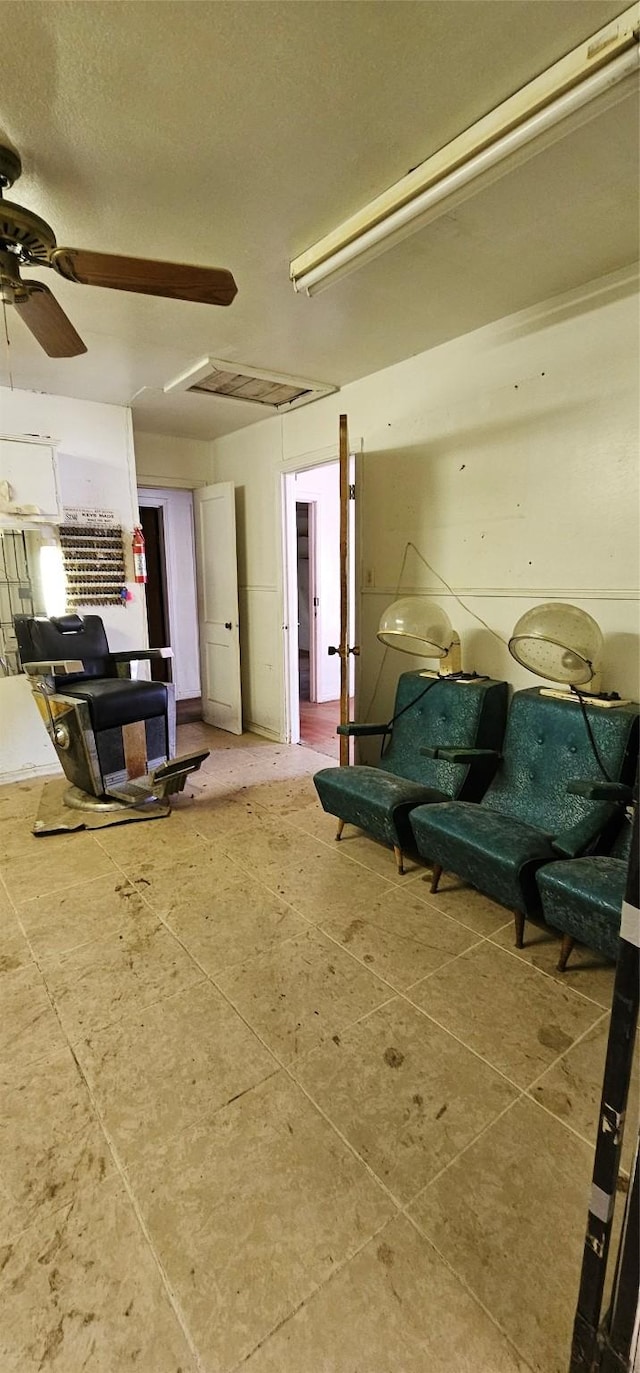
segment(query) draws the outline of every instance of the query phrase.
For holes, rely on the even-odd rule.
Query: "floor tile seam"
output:
[[[436,1026],[469,1052],[499,1077],[513,1090],[520,1094],[524,1091],[522,1084],[516,1082],[502,1069],[498,1067],[472,1046],[416,1003],[412,1001],[406,993],[398,992],[397,995],[401,997],[415,1010],[416,1010],[430,1022]]]
[[[259,1033],[250,1023],[215,979],[214,975],[207,971],[197,958],[187,947],[177,934],[171,930],[163,917],[157,916],[159,921],[188,955],[192,961],[203,974],[203,980],[207,981],[241,1020],[245,1026],[258,1040],[266,1051],[273,1059],[279,1068],[283,1066],[279,1058]],[[200,980],[195,986],[203,985]]]
[[[365,961],[343,944],[333,935],[327,932],[319,923],[313,926],[326,938],[350,958],[365,971],[382,983],[392,992],[394,996],[402,995],[402,992],[381,973],[373,970]]]
[[[523,1095],[533,1106],[538,1108],[550,1117],[576,1139],[587,1146],[591,1151],[593,1156],[595,1153],[595,1140],[588,1139],[566,1121],[557,1115],[546,1105],[531,1095],[530,1091],[526,1089]]]
[[[259,1032],[243,1014],[224,987],[216,981],[214,975],[209,975],[211,982],[252,1032],[270,1052],[280,1067],[286,1070],[293,1077],[293,1064],[304,1061],[308,1056],[322,1046],[324,1040],[293,1059],[283,1059],[262,1037]],[[339,1023],[335,1031],[336,1035],[346,1033],[371,1015],[382,1009],[396,999],[398,994],[391,988],[392,993],[389,997],[353,1020]]]
[[[404,987],[402,991],[407,992],[411,990],[460,958],[483,941],[483,937],[479,935],[476,941],[457,953],[445,957],[442,963],[420,978]],[[380,972],[373,969],[370,965],[365,963],[351,950],[338,940],[319,922],[315,927],[323,933],[326,937],[331,939],[353,958],[382,981],[388,982],[387,978]],[[391,931],[373,921],[368,921],[369,925],[381,933],[393,935]],[[425,943],[424,948],[430,949],[434,946]],[[401,990],[397,987],[398,994],[401,994]],[[389,982],[390,987],[396,985]],[[422,941],[414,940],[417,944]]]
[[[478,1130],[474,1136],[457,1151],[455,1155],[446,1161],[423,1186],[419,1188],[413,1197],[401,1205],[402,1213],[407,1215],[410,1220],[408,1213],[440,1178],[468,1152],[507,1114],[525,1098],[525,1091],[521,1091],[488,1121]]]
[[[109,933],[82,940],[77,944],[70,945],[63,949],[47,952],[41,952],[38,956],[44,961],[64,958],[68,955],[75,953],[91,944],[103,944],[116,935],[127,929],[127,924],[115,926]],[[92,882],[98,882],[110,876],[110,874],[103,874],[97,878],[88,880]],[[131,879],[127,879],[130,886],[140,895]],[[16,915],[23,906],[30,902],[21,903],[20,907],[16,906]],[[41,900],[44,898],[40,897],[29,900]],[[55,896],[58,893],[50,893]],[[154,912],[154,918],[158,918]]]
[[[13,1246],[36,1225],[41,1218],[48,1222],[74,1206],[78,1191],[57,1203],[43,1208],[38,1202],[34,1203],[35,1209],[32,1218],[17,1231],[7,1233],[3,1232],[2,1242]],[[84,1126],[58,1141],[65,1149],[83,1134],[89,1135],[91,1130],[97,1131],[104,1136],[101,1122],[97,1116],[85,1082],[84,1086],[89,1097],[91,1110]],[[96,1178],[84,1184],[91,1191],[97,1192],[103,1185],[107,1186],[115,1181],[118,1175],[118,1171],[114,1163],[111,1170],[104,1178]],[[70,1180],[72,1185],[78,1181],[72,1171]],[[107,1153],[111,1158],[111,1150],[107,1143]],[[70,1044],[68,1048],[75,1060]],[[90,1143],[88,1139],[86,1143],[90,1148]],[[9,1090],[21,1090],[17,1088]]]
[[[321,1292],[341,1274],[351,1263],[355,1261],[365,1248],[377,1238],[398,1217],[392,1216],[386,1218],[382,1224],[350,1254],[339,1263],[334,1266],[324,1279],[317,1283],[307,1295],[285,1316],[275,1324],[241,1360],[229,1368],[228,1373],[236,1373],[281,1329],[294,1319],[297,1314],[306,1306],[317,1298]],[[305,1370],[305,1373],[312,1373],[312,1370]]]
[[[416,1220],[408,1214],[406,1218],[423,1240],[427,1242],[438,1256],[441,1261],[472,1300],[474,1304],[482,1311],[507,1344],[522,1366],[524,1372],[525,1368],[529,1373],[535,1373],[534,1367],[514,1340],[501,1323],[498,1317],[485,1304],[469,1283],[463,1274],[459,1272],[426,1232],[422,1230]]]
[[[454,916],[447,912],[439,905],[437,905],[427,897],[418,892],[415,897],[430,908],[430,909],[447,918],[455,920],[473,933],[478,934],[478,932],[472,925],[468,924],[459,916]],[[500,930],[505,928],[504,923],[492,931],[490,935],[481,936],[486,939],[490,938]]]
[[[70,883],[60,887],[56,886],[50,887],[44,892],[35,894],[34,896],[25,898],[25,902],[31,900],[54,897],[83,885],[88,881],[98,880],[97,879],[85,877],[76,882]],[[17,909],[17,904],[8,887],[7,886],[7,893]],[[97,878],[110,876],[109,872],[97,873]]]
[[[443,964],[435,968],[404,988],[404,993],[408,995],[410,992],[414,991],[423,983],[429,980],[438,973],[446,966],[447,968],[451,965],[476,949],[483,943],[487,942],[485,936],[478,935],[476,931],[476,939],[464,949],[455,954]]]
[[[203,975],[198,979],[177,991],[172,991],[165,995],[161,994],[152,1000],[125,1012],[116,1019],[109,1020],[92,1027],[90,1032],[84,1030],[76,1037],[72,1038],[69,1032],[65,1030],[70,1048],[74,1051],[81,1046],[85,1039],[115,1029],[121,1025],[125,1026],[128,1021],[149,1011],[155,1007],[178,996],[181,992],[185,993],[194,991],[201,987],[205,981],[209,980],[203,970],[199,968]],[[54,994],[49,990],[45,977],[45,983],[49,997],[57,1012],[57,1003]]]
[[[369,873],[379,878],[382,882],[387,884],[394,889],[401,886],[401,882],[391,877],[387,877],[360,860],[342,852],[336,852],[333,846],[336,842],[335,838],[330,841],[301,829],[284,816],[278,816],[280,822],[286,824],[295,834],[302,835],[331,852],[338,858],[347,860],[357,868],[362,868]]]
[[[106,1143],[112,1157],[115,1169],[124,1189],[145,1244],[151,1255],[166,1297],[191,1353],[198,1373],[207,1373],[206,1369],[182,1308],[152,1239],[124,1164],[120,1159],[117,1147],[107,1127],[101,1111],[82,1066],[74,1051],[74,1046],[69,1044],[79,1073],[85,1085],[93,1110],[102,1130]]]
[[[394,992],[394,994],[371,1009],[365,1011],[362,1015],[347,1023],[340,1025],[335,1032],[338,1036],[346,1034],[360,1025],[397,1000],[398,994]],[[283,1060],[283,1066],[287,1067],[291,1075],[295,1076],[295,1067],[300,1064],[305,1063],[310,1056],[323,1048],[326,1041],[324,1041],[292,1059]]]
[[[14,902],[16,910],[31,906],[35,903],[41,901],[48,899],[52,896],[60,894],[59,892],[51,891],[38,896],[27,898],[19,902]],[[83,885],[89,886],[109,878],[111,874],[107,873],[102,873],[94,877],[84,879],[80,882],[72,885],[75,887]],[[63,888],[62,891],[70,890],[72,888]],[[92,941],[82,941],[86,943]]]
[[[563,982],[551,973],[533,963],[529,963],[526,958],[521,957],[515,949],[499,943],[495,938],[496,933],[486,936],[488,941],[514,959],[521,965],[526,967],[539,974],[561,989],[570,992],[581,1000],[598,1008],[599,1011],[606,1013],[610,1008],[605,1007],[599,1002],[585,993],[580,991],[573,986]]]
[[[607,1009],[598,1002],[571,986],[562,983],[552,974],[521,957],[515,950],[500,943],[495,938],[495,934],[500,931],[495,931],[488,935],[484,936],[485,941],[503,953],[509,955],[518,965],[538,974],[562,991],[570,993],[570,998],[574,995],[581,1001],[598,1008],[598,1013],[606,1013]],[[502,925],[501,930],[507,927]]]
[[[601,1009],[601,1012],[594,1022],[584,1029],[580,1033],[572,1042],[555,1057],[549,1065],[530,1082],[524,1090],[528,1092],[532,1090],[550,1070],[554,1068],[559,1064],[582,1042],[591,1035],[596,1027],[609,1018],[611,1012]]]
[[[349,1153],[363,1168],[377,1187],[393,1205],[396,1215],[402,1211],[402,1201],[378,1175],[349,1139],[330,1117],[326,1111],[315,1099],[307,1088],[296,1078],[290,1065],[284,1064],[282,1066],[290,1081],[305,1097],[314,1110],[319,1114],[332,1131],[340,1140]],[[393,1217],[387,1217],[386,1224]]]

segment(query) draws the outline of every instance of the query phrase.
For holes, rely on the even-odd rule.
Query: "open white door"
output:
[[[234,483],[224,482],[194,490],[194,505],[203,718],[209,724],[236,734],[242,733],[240,659]]]

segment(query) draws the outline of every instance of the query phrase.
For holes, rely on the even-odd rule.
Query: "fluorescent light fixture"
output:
[[[207,357],[162,387],[165,394],[182,391],[211,396],[222,396],[226,398],[263,406],[279,412],[287,411],[327,395],[337,390],[335,386],[288,375],[268,372],[228,361]]]
[[[290,263],[290,276],[296,291],[312,295],[444,214],[544,148],[638,90],[640,3],[636,4],[527,85]]]

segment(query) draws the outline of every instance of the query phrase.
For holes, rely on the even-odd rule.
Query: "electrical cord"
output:
[[[583,695],[578,688],[572,685],[571,690],[578,698],[586,729],[589,740],[595,759],[602,774],[606,781],[611,782],[614,780],[609,774],[605,767],[597,747],[588,715]]]

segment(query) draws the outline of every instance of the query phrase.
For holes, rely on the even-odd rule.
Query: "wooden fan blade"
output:
[[[87,348],[56,299],[47,286],[39,282],[23,283],[25,292],[15,293],[13,304],[25,324],[49,357],[72,357],[86,352]]]
[[[223,306],[230,305],[238,291],[232,273],[224,269],[169,263],[67,248],[57,248],[51,253],[50,263],[61,275],[76,282],[121,290]]]

